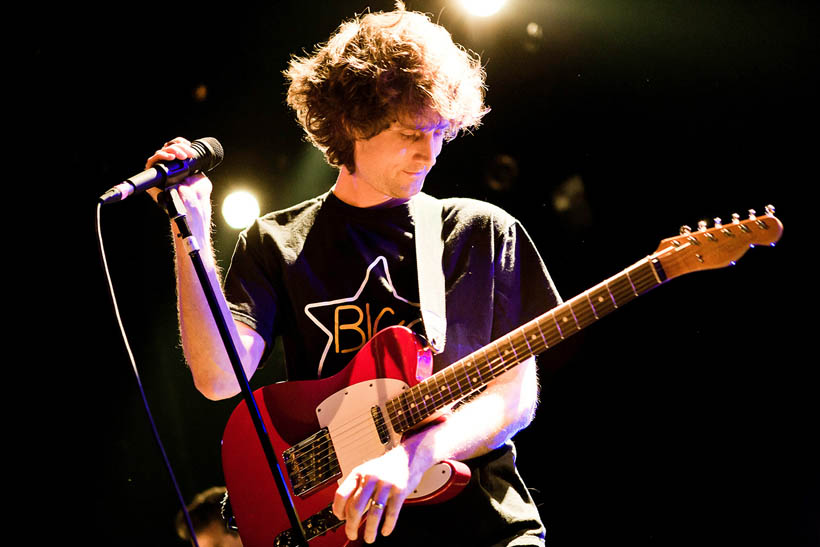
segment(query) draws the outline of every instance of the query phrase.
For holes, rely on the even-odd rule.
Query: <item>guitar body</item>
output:
[[[341,372],[326,379],[277,383],[255,391],[254,396],[298,516],[304,527],[311,546],[338,546],[347,543],[343,528],[329,510],[339,483],[356,465],[385,453],[402,439],[389,425],[383,403],[430,374],[432,359],[415,334],[403,327],[390,327],[376,334]],[[287,532],[291,525],[244,400],[232,414],[224,432],[222,450],[223,470],[232,508],[243,543],[247,547],[275,545],[276,538],[283,546],[288,544]],[[469,469],[459,462],[442,462],[427,473],[415,493],[405,503],[439,502],[456,495],[469,479]]]

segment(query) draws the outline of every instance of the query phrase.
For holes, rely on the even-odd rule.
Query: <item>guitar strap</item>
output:
[[[411,200],[415,229],[415,240],[419,286],[419,294],[423,324],[427,341],[434,353],[440,353],[444,350],[446,339],[445,286],[442,260],[444,245],[442,231],[442,207],[440,201],[426,194],[420,193]]]

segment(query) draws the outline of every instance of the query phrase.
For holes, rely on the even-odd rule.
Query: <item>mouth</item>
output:
[[[427,171],[426,167],[413,171],[409,170],[404,170],[404,174],[405,173],[412,176],[421,176],[425,175]]]

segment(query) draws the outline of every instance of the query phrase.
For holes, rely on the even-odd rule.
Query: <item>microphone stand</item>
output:
[[[208,275],[199,252],[200,248],[188,225],[184,205],[180,197],[176,186],[169,186],[160,194],[160,200],[169,216],[174,222],[185,245],[215,321],[238,382],[260,442],[290,521],[294,539],[297,545],[308,546],[304,531],[289,493],[260,413],[228,327],[229,313],[226,306],[221,306],[222,300],[217,299],[216,295],[220,288],[214,285]]]

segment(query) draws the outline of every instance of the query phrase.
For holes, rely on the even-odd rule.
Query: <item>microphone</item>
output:
[[[224,155],[223,149],[219,141],[211,137],[194,140],[191,144],[195,151],[193,156],[184,160],[176,160],[168,162],[158,162],[148,169],[132,177],[113,187],[99,197],[99,201],[103,204],[121,201],[132,195],[155,187],[164,188],[175,184],[196,173],[209,171],[217,166],[222,162]]]

